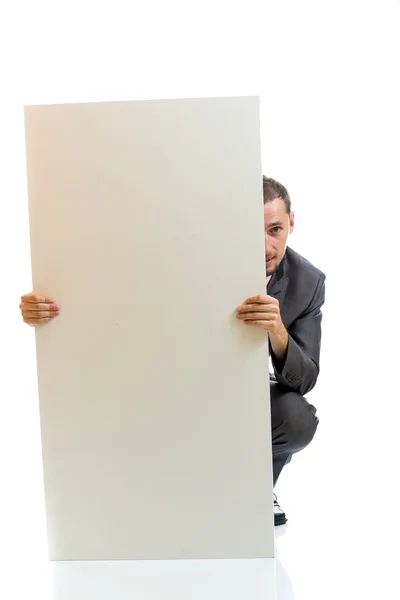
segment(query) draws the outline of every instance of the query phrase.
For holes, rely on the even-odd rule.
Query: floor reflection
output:
[[[295,598],[294,591],[291,580],[288,573],[279,559],[278,557],[276,560],[276,582],[277,600],[292,600]]]
[[[122,561],[51,563],[52,600],[131,600],[135,598],[141,600],[216,600],[288,600],[294,597],[289,576],[279,560],[271,559],[255,560],[176,561]]]

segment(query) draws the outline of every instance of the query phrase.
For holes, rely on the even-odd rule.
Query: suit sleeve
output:
[[[306,311],[296,319],[292,325],[288,328],[289,340],[287,354],[284,363],[279,364],[270,346],[270,352],[276,380],[283,385],[292,389],[303,396],[312,390],[316,384],[319,372],[320,347],[321,343],[321,329],[322,315],[321,308],[325,300],[325,275],[321,274],[312,300]]]

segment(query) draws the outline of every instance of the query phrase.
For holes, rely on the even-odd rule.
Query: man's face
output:
[[[277,269],[284,256],[289,234],[292,233],[294,226],[294,214],[292,213],[289,215],[286,210],[286,206],[284,202],[280,197],[270,202],[264,204],[265,245],[266,267],[266,271],[267,275],[272,275]]]

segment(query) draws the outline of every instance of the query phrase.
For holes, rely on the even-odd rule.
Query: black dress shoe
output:
[[[281,508],[277,500],[277,498],[275,494],[273,495],[274,501],[274,525],[277,526],[285,524],[288,521],[284,512]]]

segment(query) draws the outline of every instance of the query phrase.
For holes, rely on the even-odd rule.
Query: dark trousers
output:
[[[275,485],[284,466],[290,462],[293,455],[303,449],[310,443],[313,438],[317,428],[319,420],[316,414],[316,408],[312,405],[308,403],[304,397],[290,389],[283,386],[276,382],[272,375],[270,385],[271,408],[272,442],[273,466],[273,480]]]

